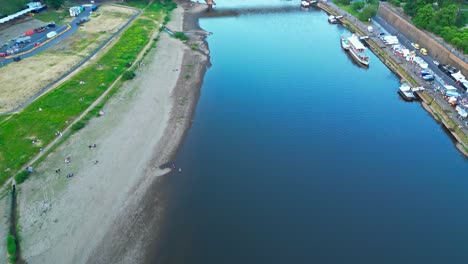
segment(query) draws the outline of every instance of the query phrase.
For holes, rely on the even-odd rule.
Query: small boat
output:
[[[350,49],[350,44],[347,38],[343,36],[341,36],[341,45],[344,50],[347,51]]]
[[[338,20],[344,16],[336,16],[330,15],[328,18],[328,22],[332,24],[337,24],[342,23],[340,22],[342,21]]]
[[[310,3],[307,1],[303,0],[302,2],[301,0],[301,7],[305,8],[309,8],[310,7]]]
[[[399,90],[399,94],[403,97],[402,98],[407,101],[412,101],[416,99],[416,97],[412,91],[411,87],[408,83],[404,83],[400,86]]]

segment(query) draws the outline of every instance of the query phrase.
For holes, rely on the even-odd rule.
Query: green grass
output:
[[[54,21],[58,24],[65,24],[72,20],[71,19],[71,18],[68,11],[63,9],[57,10],[52,9],[54,8],[49,8],[37,14],[34,14],[34,18],[35,18],[44,22]]]
[[[10,263],[14,263],[16,260],[16,251],[17,249],[16,240],[14,236],[10,234],[8,234],[7,239],[7,251],[10,257],[9,256],[9,261]]]
[[[32,103],[21,112],[0,124],[0,185],[13,175],[33,157],[37,154],[42,146],[32,144],[32,139],[39,139],[44,146],[55,138],[55,131],[62,131],[98,98],[117,77],[121,75],[126,69],[127,62],[134,62],[138,54],[150,40],[150,33],[156,29],[156,24],[152,21],[145,19],[138,19],[123,34],[120,40],[100,59],[94,64],[83,70],[71,79]],[[10,171],[5,171],[5,168],[10,168]],[[81,80],[85,84],[80,84]]]
[[[6,15],[10,15],[15,13],[27,7],[26,4],[31,1],[23,0],[0,0],[0,14]]]
[[[352,15],[357,18],[359,16],[359,12],[357,12],[357,11],[353,9],[351,5],[344,5],[340,3],[337,1],[333,1],[333,3],[339,7]]]

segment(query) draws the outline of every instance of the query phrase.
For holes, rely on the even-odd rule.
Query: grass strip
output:
[[[56,131],[62,131],[84,111],[106,90],[109,85],[128,69],[127,65],[134,62],[138,54],[150,40],[150,36],[157,26],[155,21],[147,19],[137,19],[122,35],[120,39],[109,51],[93,64],[83,70],[72,78],[55,89],[36,100],[21,112],[13,115],[7,120],[0,123],[0,186],[4,183],[39,152],[41,148],[56,138]],[[167,13],[176,7],[171,4],[157,2],[151,5],[151,12],[160,12]],[[74,131],[82,128],[85,124],[79,122],[73,127]],[[25,178],[28,176],[20,171],[19,178]],[[33,144],[32,140],[39,140],[39,143]]]

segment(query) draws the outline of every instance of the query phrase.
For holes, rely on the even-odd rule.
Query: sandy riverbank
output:
[[[171,160],[190,124],[208,59],[202,52],[194,51],[187,45],[165,34],[161,33],[157,48],[146,56],[145,66],[139,69],[136,80],[125,83],[105,107],[105,115],[91,121],[89,125],[73,136],[53,153],[36,169],[33,177],[21,186],[18,204],[22,239],[21,244],[22,257],[29,263],[142,263],[145,254],[141,250],[148,241],[157,237],[157,223],[164,209],[163,197],[158,194],[161,176],[170,170],[159,168]],[[179,7],[171,13],[172,20],[167,26],[173,30],[181,31],[184,24],[184,8]],[[206,48],[202,37],[194,36],[195,42],[199,42],[201,49]],[[96,149],[89,149],[88,144],[97,144]],[[70,172],[75,176],[69,179],[64,176]],[[66,164],[64,158],[71,156],[71,162]],[[195,5],[190,8],[203,9],[201,5]],[[54,172],[57,168],[61,169],[60,173]]]

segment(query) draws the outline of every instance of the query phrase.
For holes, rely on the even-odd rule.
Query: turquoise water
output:
[[[372,53],[369,69],[360,68],[341,49],[339,39],[342,34],[350,34],[344,28],[328,24],[326,14],[318,11],[292,13],[256,14],[201,20],[201,27],[215,34],[209,36],[212,67],[207,71],[193,125],[177,157],[176,164],[183,169],[182,173],[175,173],[168,178],[169,202],[159,244],[149,254],[150,263],[425,263],[468,263],[468,162],[456,149],[444,130],[418,104],[401,101],[397,93],[399,81]]]

